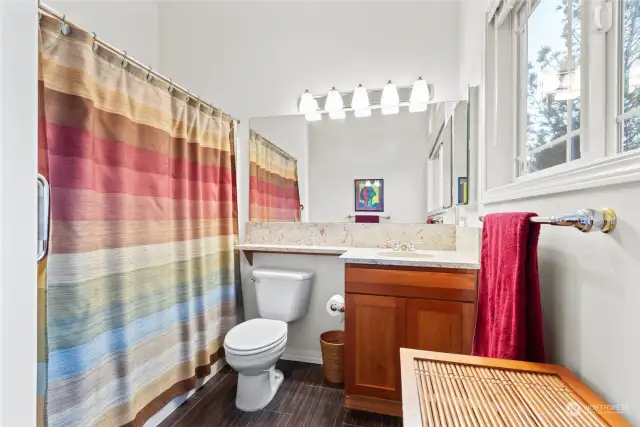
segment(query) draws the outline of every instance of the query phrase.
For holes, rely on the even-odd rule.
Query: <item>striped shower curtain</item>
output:
[[[250,204],[249,219],[253,222],[267,222],[271,221],[290,222],[300,221],[300,201],[298,183],[297,160],[284,152],[257,132],[250,130]]]
[[[40,423],[50,426],[140,426],[173,398],[194,388],[197,378],[211,374],[211,365],[221,358],[224,333],[236,323],[237,256],[233,246],[237,238],[237,213],[235,194],[234,124],[228,116],[195,104],[158,81],[147,81],[145,72],[121,62],[121,58],[100,48],[93,52],[91,35],[74,27],[68,36],[61,35],[59,22],[44,15],[40,23],[39,112],[39,169],[49,180],[51,188],[51,242],[46,263],[39,266]]]

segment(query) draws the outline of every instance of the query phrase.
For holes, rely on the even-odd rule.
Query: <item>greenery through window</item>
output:
[[[536,6],[528,14],[528,18],[521,35],[521,49],[520,55],[524,55],[522,48],[526,49],[527,81],[521,83],[527,85],[526,114],[526,138],[523,156],[525,173],[529,173],[544,169],[580,158],[580,57],[581,23],[580,0],[541,0],[524,2]]]
[[[621,150],[625,151],[640,148],[640,0],[622,0],[621,23],[620,27],[621,31],[622,53],[621,57],[622,63],[622,106],[624,114],[620,121],[622,126]]]

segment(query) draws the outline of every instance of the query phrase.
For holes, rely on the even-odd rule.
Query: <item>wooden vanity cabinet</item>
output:
[[[346,264],[345,271],[346,300],[345,315],[345,406],[349,408],[398,416],[402,414],[399,349],[403,347],[415,349],[451,353],[470,354],[473,338],[477,289],[477,271],[433,268]]]
[[[414,349],[470,355],[473,338],[475,319],[475,307],[473,303],[452,301],[444,301],[428,299],[407,299],[405,304],[406,316],[406,339],[404,347]]]

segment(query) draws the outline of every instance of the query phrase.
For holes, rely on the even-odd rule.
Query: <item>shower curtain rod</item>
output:
[[[273,147],[275,151],[276,151],[284,157],[297,163],[297,158],[293,156],[268,139],[259,133],[252,129],[250,129],[250,133],[252,133],[256,135]]]
[[[240,124],[240,120],[235,118],[229,114],[209,103],[203,100],[198,96],[192,93],[187,89],[177,84],[170,79],[155,71],[149,66],[128,55],[126,51],[122,51],[105,41],[98,38],[96,33],[92,33],[94,37],[94,41],[100,46],[114,54],[120,56],[129,63],[134,65],[142,70],[147,71],[148,75],[152,76],[166,82],[173,90],[177,90],[189,98],[196,99],[202,104],[214,110],[222,112],[221,114],[228,117],[237,124]],[[40,12],[43,12],[65,24],[81,29],[81,27],[66,19],[66,15],[59,12],[47,5],[39,1],[38,6]]]

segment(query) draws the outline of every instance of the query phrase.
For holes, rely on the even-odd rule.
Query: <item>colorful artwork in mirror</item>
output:
[[[354,187],[355,209],[356,212],[384,212],[384,179],[356,179],[354,182]]]

